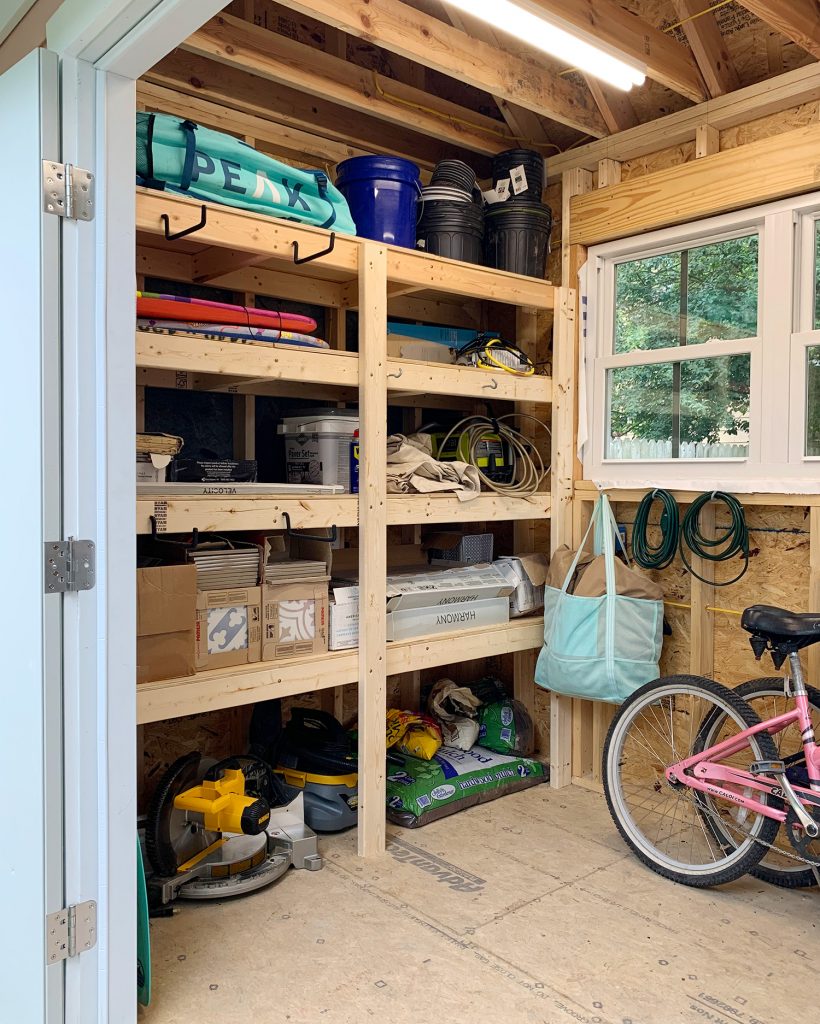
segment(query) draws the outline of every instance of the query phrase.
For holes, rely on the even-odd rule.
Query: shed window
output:
[[[817,466],[811,460],[820,459],[820,198],[819,194],[591,248],[586,271],[588,314],[585,346],[587,433],[583,454],[586,477],[604,485],[699,486],[778,491],[785,478],[797,480],[796,490],[816,486]]]

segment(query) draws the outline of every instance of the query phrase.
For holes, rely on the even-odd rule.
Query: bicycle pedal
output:
[[[782,760],[765,760],[752,762],[749,768],[749,773],[756,776],[765,774],[778,775],[783,775],[786,771],[786,763]]]

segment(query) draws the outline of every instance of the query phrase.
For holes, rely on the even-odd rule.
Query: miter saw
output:
[[[238,756],[215,762],[193,752],[172,763],[156,790],[147,819],[145,841],[147,855],[154,872],[147,882],[153,905],[167,904],[178,897],[194,899],[219,899],[259,889],[280,877],[291,866],[316,870],[323,867],[315,833],[304,824],[303,796],[285,787],[266,762],[254,757]]]

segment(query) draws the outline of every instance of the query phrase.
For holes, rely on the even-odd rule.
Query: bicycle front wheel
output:
[[[636,691],[615,716],[605,742],[603,761],[604,788],[611,815],[624,840],[645,864],[666,878],[695,887],[710,887],[732,881],[751,870],[765,853],[780,827],[777,821],[717,796],[697,791],[680,782],[668,783],[664,772],[668,766],[702,751],[703,723],[720,720],[720,729],[710,733],[715,744],[761,722],[753,710],[730,690],[711,680],[690,676],[672,676],[652,682]],[[777,752],[770,736],[763,732],[749,738],[742,750],[718,763],[745,770],[754,760],[776,759]],[[765,805],[768,797],[755,791],[755,798]],[[715,828],[706,827],[705,819],[714,822]]]

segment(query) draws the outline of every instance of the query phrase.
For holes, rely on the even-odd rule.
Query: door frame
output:
[[[136,607],[134,582],[135,492],[134,436],[136,417],[134,339],[135,311],[135,200],[134,196],[136,79],[224,6],[224,0],[66,0],[47,26],[47,47],[59,56],[63,100],[61,160],[87,168],[95,174],[95,219],[89,223],[63,221],[63,535],[93,539],[97,547],[96,589],[64,599],[65,905],[96,899],[98,906],[98,939],[95,948],[65,963],[65,1019],[79,1024],[136,1022]]]

